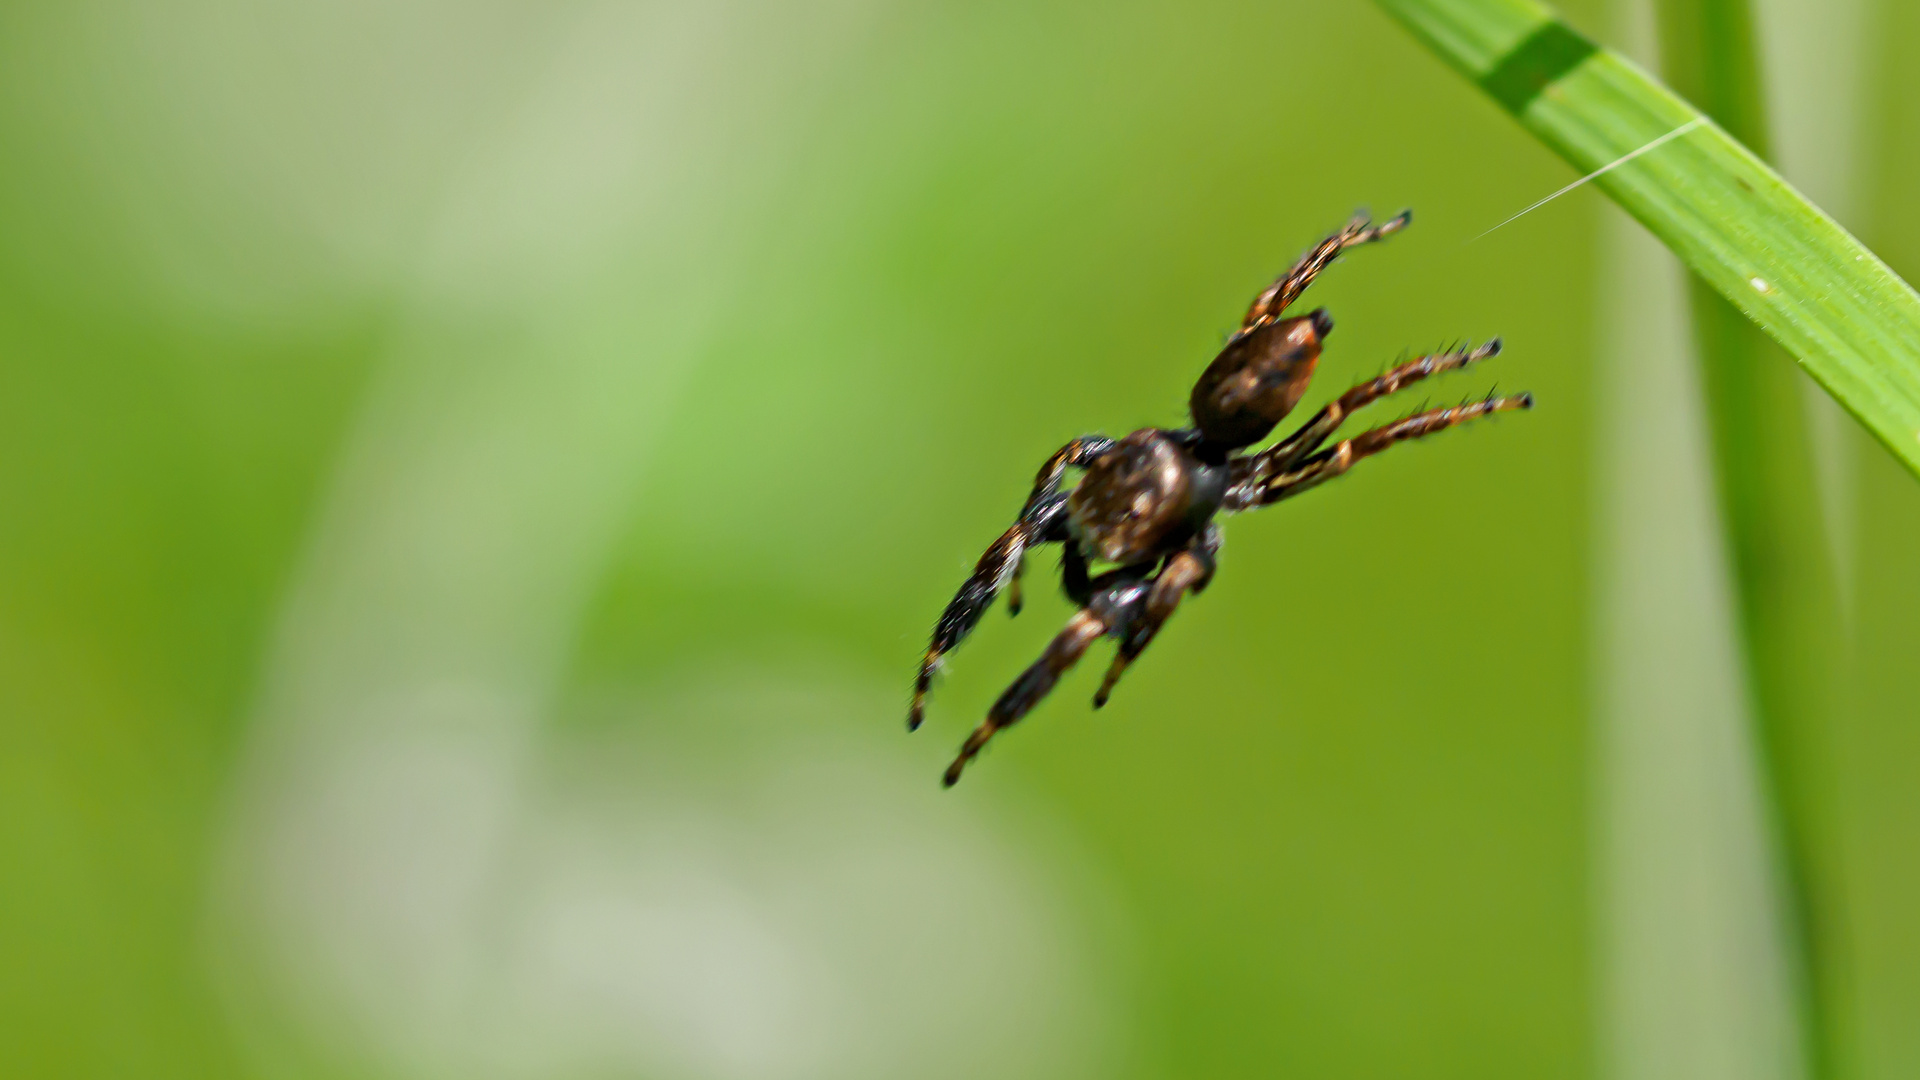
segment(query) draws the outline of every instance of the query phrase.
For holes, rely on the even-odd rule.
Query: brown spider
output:
[[[1265,438],[1303,397],[1333,323],[1324,308],[1284,320],[1281,315],[1346,248],[1373,243],[1407,226],[1410,211],[1376,226],[1363,215],[1318,245],[1256,298],[1239,328],[1204,372],[1189,397],[1191,426],[1175,430],[1146,428],[1117,441],[1100,435],[1077,438],[1052,455],[1040,470],[1017,521],[990,547],[942,614],[919,669],[908,719],[909,731],[921,726],[928,687],[943,658],[973,629],[998,592],[1005,588],[1011,613],[1020,611],[1019,579],[1028,547],[1061,542],[1064,591],[1080,608],[1046,650],[998,699],[943,776],[950,787],[993,735],[1029,712],[1100,636],[1114,636],[1119,649],[1092,703],[1102,707],[1125,668],[1144,650],[1186,593],[1203,591],[1214,573],[1221,540],[1215,514],[1268,506],[1343,474],[1356,462],[1392,445],[1500,411],[1531,408],[1531,394],[1488,398],[1455,407],[1425,411],[1319,449],[1353,411],[1415,382],[1498,354],[1500,341],[1419,357],[1349,390],[1288,437],[1260,452],[1240,452]],[[1070,493],[1060,493],[1061,478],[1070,466],[1085,473]],[[1096,576],[1089,575],[1092,559],[1118,566]]]

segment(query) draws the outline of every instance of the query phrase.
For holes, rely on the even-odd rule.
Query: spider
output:
[[[1321,448],[1352,412],[1418,381],[1494,356],[1500,351],[1499,339],[1416,358],[1346,391],[1289,436],[1261,451],[1247,449],[1267,437],[1304,395],[1333,322],[1324,307],[1287,319],[1280,316],[1343,251],[1383,239],[1410,224],[1410,211],[1375,226],[1362,214],[1312,249],[1255,298],[1241,325],[1197,381],[1189,400],[1190,425],[1179,429],[1144,428],[1118,440],[1094,434],[1072,440],[1043,464],[1015,524],[990,546],[939,619],[919,669],[908,717],[909,731],[920,727],[933,675],[1004,589],[1012,615],[1021,609],[1020,579],[1027,550],[1038,544],[1061,543],[1063,590],[1079,609],[1036,661],[1004,691],[944,774],[948,787],[995,734],[1026,716],[1100,636],[1116,638],[1118,650],[1092,702],[1096,710],[1105,704],[1122,674],[1151,642],[1186,593],[1201,593],[1214,575],[1222,538],[1216,515],[1272,505],[1341,475],[1360,460],[1394,445],[1501,411],[1532,408],[1532,395],[1492,396],[1453,407],[1424,411]],[[1078,485],[1062,494],[1062,480],[1069,467],[1084,470]],[[1093,575],[1095,560],[1115,568]]]

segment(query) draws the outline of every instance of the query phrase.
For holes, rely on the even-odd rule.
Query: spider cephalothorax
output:
[[[1188,428],[1139,430],[1121,440],[1086,435],[1062,447],[1041,468],[1017,522],[990,547],[942,614],[919,670],[909,714],[909,729],[919,728],[933,674],[1004,588],[1013,614],[1020,609],[1019,577],[1028,547],[1061,542],[1064,591],[1080,608],[1039,659],[1002,694],[944,775],[949,786],[994,733],[1025,716],[1099,636],[1116,638],[1118,651],[1093,703],[1102,706],[1127,665],[1143,651],[1186,593],[1202,591],[1212,577],[1220,544],[1216,514],[1268,506],[1342,474],[1356,462],[1394,444],[1500,411],[1531,408],[1532,396],[1495,397],[1420,413],[1321,448],[1353,411],[1420,380],[1497,354],[1499,341],[1420,357],[1345,392],[1294,433],[1261,451],[1246,449],[1265,438],[1304,395],[1333,322],[1324,309],[1288,319],[1279,317],[1343,250],[1381,239],[1407,226],[1410,213],[1375,226],[1361,216],[1315,247],[1255,299],[1244,321],[1197,382],[1190,396]],[[1083,476],[1068,494],[1059,489],[1067,468],[1082,468]],[[1119,567],[1094,577],[1089,563],[1098,560]]]

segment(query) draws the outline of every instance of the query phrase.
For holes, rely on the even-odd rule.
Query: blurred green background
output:
[[[1769,869],[1731,661],[1674,269],[1591,190],[1473,238],[1571,177],[1560,163],[1369,5],[764,3],[63,1],[0,6],[0,1073],[37,1077],[1530,1077],[1794,1075]],[[1416,209],[1415,229],[1344,261],[1314,291],[1339,322],[1312,402],[1412,350],[1501,334],[1508,352],[1430,396],[1532,389],[1539,409],[1397,451],[1294,503],[1232,520],[1218,584],[1183,610],[1097,718],[1086,703],[1105,661],[1091,661],[948,793],[937,780],[956,743],[1068,615],[1042,556],[1020,620],[992,612],[936,690],[927,731],[903,733],[904,696],[932,619],[1020,502],[1037,462],[1072,435],[1180,422],[1187,389],[1256,290],[1357,207]],[[1849,677],[1834,705],[1862,1077],[1920,1074],[1919,490],[1872,444],[1829,415],[1823,467],[1850,608]],[[1785,169],[1910,277],[1920,273],[1920,74],[1903,65],[1920,17],[1892,0],[1766,3]],[[1592,0],[1568,7],[1574,23],[1646,55],[1644,11]]]

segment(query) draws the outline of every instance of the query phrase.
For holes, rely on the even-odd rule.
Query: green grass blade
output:
[[[1839,1061],[1844,995],[1844,945],[1838,932],[1840,869],[1834,865],[1832,759],[1824,747],[1834,700],[1833,673],[1842,636],[1833,563],[1824,535],[1801,380],[1777,346],[1698,275],[1692,279],[1693,319],[1729,561],[1734,573],[1746,679],[1767,773],[1774,832],[1779,837],[1788,892],[1788,923],[1798,978],[1794,991],[1809,1079],[1830,1080],[1845,1073]],[[1758,155],[1767,153],[1767,127],[1753,20],[1747,0],[1659,0],[1662,70],[1672,85]]]
[[[1711,121],[1599,177],[1595,183],[1667,245],[1684,263],[1788,351],[1812,377],[1915,473],[1920,475],[1920,295],[1720,126]],[[1699,111],[1618,54],[1592,45],[1534,0],[1377,0],[1413,33],[1517,116],[1521,123],[1583,174],[1607,165],[1701,116]]]
[[[1767,767],[1774,828],[1781,839],[1790,895],[1790,926],[1801,982],[1796,995],[1811,1077],[1827,1080],[1844,1074],[1845,986],[1829,754],[1824,751],[1841,630],[1832,560],[1822,532],[1810,440],[1797,377],[1764,330],[1909,467],[1920,473],[1920,296],[1765,165],[1766,123],[1751,13],[1745,0],[1659,0],[1664,65],[1676,88],[1703,108],[1710,121],[1617,167],[1595,181],[1694,270],[1693,310],[1728,556],[1734,572],[1748,687]],[[1616,54],[1595,47],[1530,0],[1379,0],[1422,39],[1475,81],[1585,175],[1698,119],[1703,114]]]

